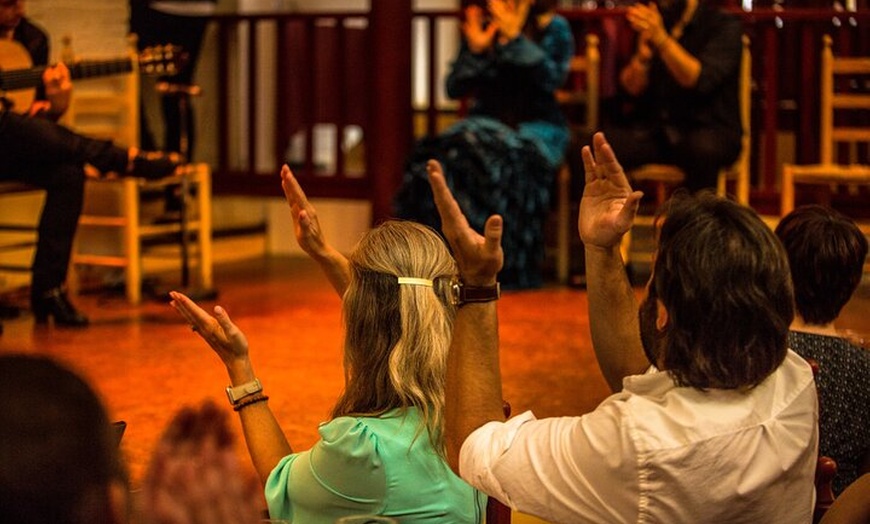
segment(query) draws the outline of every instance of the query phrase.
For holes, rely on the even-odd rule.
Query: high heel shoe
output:
[[[55,325],[74,327],[83,327],[88,325],[89,319],[78,311],[68,299],[66,292],[63,288],[58,287],[47,292],[40,297],[32,298],[32,309],[35,319],[38,324],[42,324],[47,323],[49,316],[53,317]]]
[[[150,180],[158,179],[170,176],[176,173],[178,167],[184,163],[184,158],[179,153],[171,153],[138,151],[133,158],[129,169],[126,175],[137,177],[141,177]]]

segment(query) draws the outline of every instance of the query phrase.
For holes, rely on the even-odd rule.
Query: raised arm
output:
[[[452,469],[459,474],[459,453],[463,443],[474,430],[491,420],[504,420],[503,405],[498,348],[498,324],[496,302],[469,303],[460,306],[455,319],[453,337],[448,358],[445,415],[445,432],[448,460]],[[459,268],[461,283],[470,286],[495,286],[497,274],[503,265],[503,255],[501,247],[502,218],[495,214],[485,222],[484,237],[473,230],[447,186],[440,164],[430,159],[427,167],[435,201],[441,218],[443,232],[451,247]]]
[[[632,224],[642,193],[632,189],[610,146],[601,132],[593,136],[593,147],[583,146],[582,153],[585,170],[585,187],[581,201],[578,226],[585,248],[590,327],[593,345],[602,373],[613,391],[621,390],[623,377],[643,372],[649,365],[641,346],[637,304],[619,250],[621,240]]]
[[[250,359],[246,337],[230,319],[226,311],[220,306],[214,307],[214,316],[209,314],[186,296],[177,292],[171,292],[171,304],[185,319],[200,336],[214,350],[225,366],[230,380],[230,385],[235,387],[252,382],[257,378]],[[263,485],[271,472],[282,458],[292,453],[291,447],[266,401],[259,401],[236,409],[240,416],[245,440],[254,466]]]
[[[339,296],[343,295],[350,281],[350,266],[346,257],[333,248],[325,239],[314,207],[308,200],[304,192],[289,167],[285,165],[281,169],[282,187],[286,198],[291,210],[291,216],[294,223],[297,242],[302,249],[314,260],[318,263]]]

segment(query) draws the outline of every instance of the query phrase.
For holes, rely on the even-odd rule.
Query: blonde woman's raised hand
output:
[[[291,211],[291,217],[293,221],[296,240],[301,249],[319,264],[338,295],[342,296],[350,281],[350,268],[349,263],[345,256],[332,247],[326,240],[315,209],[306,196],[298,181],[289,167],[285,165],[281,169],[282,188]]]
[[[291,169],[285,164],[282,168],[281,172],[282,188],[291,211],[291,215],[294,225],[297,243],[308,255],[316,259],[325,256],[329,248],[322,231],[315,208],[309,201]]]
[[[211,315],[182,293],[170,291],[171,304],[191,326],[193,330],[212,348],[228,369],[235,368],[240,362],[247,364],[248,360],[248,342],[244,334],[231,320],[225,309],[220,306],[214,307],[214,316]]]

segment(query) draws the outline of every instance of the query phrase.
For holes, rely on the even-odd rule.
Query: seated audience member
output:
[[[627,8],[627,21],[636,34],[636,51],[619,73],[619,114],[611,115],[605,130],[624,168],[629,170],[648,163],[676,164],[686,173],[685,186],[692,191],[716,187],[719,168],[731,165],[740,154],[742,129],[739,111],[739,78],[742,28],[739,19],[714,7],[711,0],[654,0],[635,3]]]
[[[235,455],[225,418],[214,405],[182,410],[168,427],[151,461],[145,488],[146,497],[136,515],[131,512],[134,503],[128,489],[128,478],[118,446],[118,434],[111,425],[105,408],[96,393],[80,376],[61,364],[43,356],[6,354],[0,356],[0,522],[7,524],[85,524],[102,523],[193,524],[201,521],[216,524],[257,524],[263,504],[255,478],[246,483]]]
[[[267,404],[268,399],[252,366],[246,336],[232,323],[225,309],[216,306],[214,318],[182,294],[172,292],[173,305],[213,349],[224,364],[230,379],[233,407],[239,414],[253,463],[264,485],[270,516],[308,524],[331,524],[339,517],[365,513],[394,517],[406,523],[425,522],[480,523],[486,499],[453,473],[445,462],[442,431],[445,369],[455,310],[452,300],[452,287],[457,267],[442,239],[430,228],[410,222],[388,221],[366,234],[347,260],[324,241],[316,214],[287,166],[282,169],[282,185],[292,211],[298,243],[321,265],[342,299],[346,335],[344,351],[346,386],[332,410],[332,419],[319,427],[320,440],[309,450],[294,452]]]
[[[0,354],[0,522],[21,524],[127,522],[126,508],[129,501],[127,476],[105,408],[92,388],[80,377],[62,365],[44,357],[30,355]]]
[[[868,250],[867,240],[855,223],[838,212],[822,206],[814,205],[798,208],[782,219],[775,231],[784,246],[788,256],[795,296],[796,315],[789,334],[789,347],[803,357],[816,361],[819,366],[817,381],[820,410],[820,434],[819,453],[834,459],[837,464],[837,474],[833,482],[834,493],[838,494],[861,474],[870,471],[870,352],[849,342],[837,330],[834,323],[860,283]]]
[[[6,96],[0,97],[0,181],[15,181],[37,186],[47,192],[38,227],[38,239],[32,267],[31,306],[37,323],[46,323],[51,316],[56,325],[79,327],[88,325],[88,318],[77,310],[68,298],[65,285],[74,238],[83,204],[85,179],[85,164],[90,164],[102,172],[114,172],[124,175],[157,178],[172,174],[181,162],[180,157],[119,147],[108,141],[94,139],[77,134],[56,122],[68,109],[72,88],[70,73],[63,63],[45,68],[42,86],[37,90],[36,99],[30,107],[8,107]],[[36,66],[47,66],[49,57],[49,38],[43,31],[25,17],[24,0],[0,1],[0,39],[10,41],[7,47],[18,43]]]
[[[602,372],[615,393],[587,415],[536,420],[530,411],[504,422],[498,354],[498,329],[495,302],[470,303],[458,309],[449,357],[445,431],[449,463],[468,482],[516,509],[555,522],[807,522],[812,518],[818,434],[815,383],[808,363],[785,347],[793,312],[793,297],[786,258],[779,241],[751,209],[705,193],[673,199],[666,208],[646,298],[638,308],[619,253],[620,240],[633,221],[641,194],[632,190],[605,136],[599,132],[582,152],[587,178],[578,222],[586,253],[591,337]],[[494,286],[501,261],[501,216],[488,219],[482,238],[469,227],[434,162],[429,173],[448,241],[456,254],[462,281],[475,286]]]
[[[241,470],[234,446],[234,436],[230,430],[226,414],[209,400],[197,408],[185,407],[177,413],[162,435],[152,456],[143,486],[141,499],[137,501],[144,524],[195,524],[200,523],[255,524],[261,522],[264,503],[259,484],[255,476]]]
[[[821,520],[819,524],[865,524],[870,522],[870,473],[863,475],[845,489],[827,511]]]
[[[505,226],[504,243],[508,251],[500,279],[506,289],[534,288],[543,285],[544,226],[556,173],[562,162],[569,135],[567,123],[553,93],[565,83],[574,49],[573,36],[569,22],[556,12],[556,0],[491,0],[467,2],[461,27],[463,39],[445,83],[447,95],[454,100],[466,99],[469,104],[469,115],[438,135],[426,137],[417,144],[407,164],[403,184],[395,198],[396,216],[438,228],[438,214],[433,204],[426,173],[426,164],[430,158],[437,158],[446,166],[449,185],[465,206],[469,220],[479,228],[492,213],[513,213],[516,219]]]

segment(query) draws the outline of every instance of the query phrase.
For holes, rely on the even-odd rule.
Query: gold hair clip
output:
[[[397,277],[398,285],[415,285],[420,286],[433,287],[433,281],[429,279],[420,278],[412,277]]]

